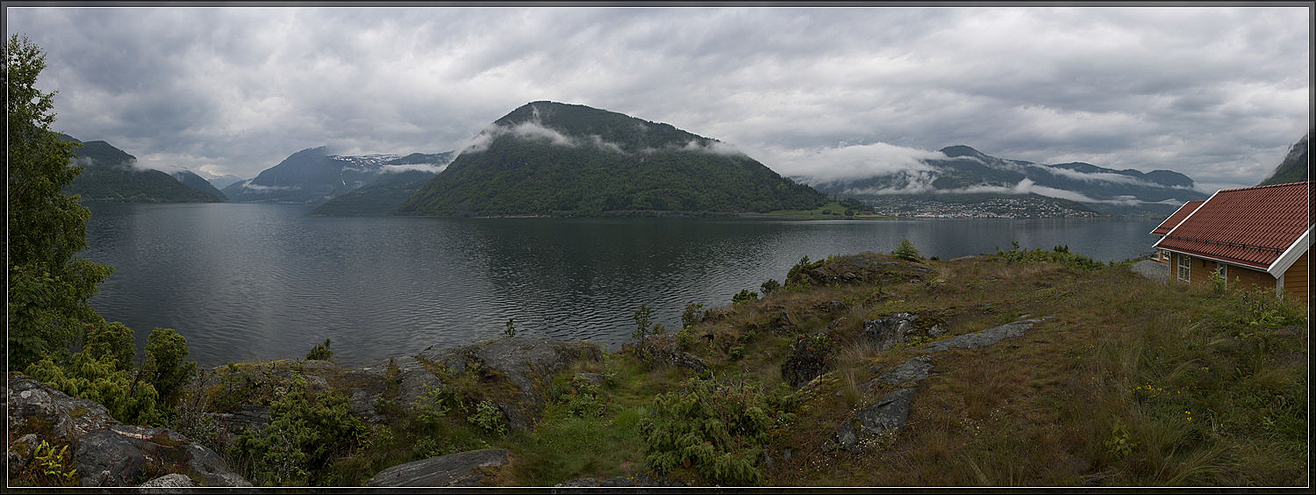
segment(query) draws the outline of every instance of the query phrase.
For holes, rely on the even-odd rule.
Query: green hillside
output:
[[[160,171],[136,169],[132,165],[135,157],[103,141],[82,142],[74,152],[74,164],[85,168],[70,185],[66,192],[79,195],[82,201],[140,202],[152,203],[189,202],[224,202],[223,198],[185,186],[170,175]],[[69,140],[78,141],[68,136],[61,136]]]
[[[727,214],[813,208],[826,202],[828,198],[809,187],[782,177],[757,161],[730,149],[716,140],[695,135],[666,124],[650,122],[617,113],[583,106],[542,101],[524,105],[498,120],[440,174],[407,200],[398,213],[413,215],[559,215],[582,216],[694,214]]]
[[[310,214],[321,216],[377,216],[390,215],[401,207],[410,196],[435,177],[434,173],[413,170],[403,172],[382,174],[373,182],[353,191],[338,196],[316,207]]]
[[[1276,168],[1272,175],[1257,185],[1264,185],[1279,184],[1310,180],[1309,147],[1310,133],[1301,138],[1297,143],[1293,144],[1285,158]]]

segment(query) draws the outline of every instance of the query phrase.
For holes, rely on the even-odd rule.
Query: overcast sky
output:
[[[57,91],[55,128],[83,140],[104,140],[138,157],[145,166],[252,177],[300,149],[324,145],[342,154],[459,151],[489,123],[529,101],[546,100],[587,105],[659,122],[729,143],[784,175],[837,175],[898,168],[947,145],[966,144],[992,156],[1046,163],[1082,161],[1116,169],[1175,170],[1194,178],[1202,191],[1254,185],[1271,172],[1287,151],[1311,126],[1311,11],[1301,7],[1108,7],[631,8],[553,7],[507,8],[326,8],[292,7],[136,8],[6,7],[7,34],[25,34],[48,54],[38,86]]]

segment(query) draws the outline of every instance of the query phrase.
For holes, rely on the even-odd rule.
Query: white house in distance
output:
[[[1237,284],[1241,287],[1274,287],[1278,296],[1310,301],[1309,252],[1312,221],[1310,213],[1312,181],[1297,182],[1218,191],[1193,209],[1187,203],[1151,233],[1158,234],[1164,226],[1164,235],[1153,247],[1169,253],[1170,279],[1187,283],[1207,284],[1212,272],[1220,268],[1229,284]]]

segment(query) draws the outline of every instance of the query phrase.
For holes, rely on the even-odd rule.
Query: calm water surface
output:
[[[1129,259],[1151,250],[1157,220],[1059,219],[1031,220],[978,219],[832,220],[694,219],[493,219],[308,217],[304,206],[256,204],[92,204],[85,257],[116,267],[91,303],[105,318],[133,327],[141,347],[153,327],[172,327],[187,337],[192,358],[209,367],[228,362],[303,357],[312,345],[331,337],[336,362],[354,366],[385,357],[415,353],[431,345],[452,345],[501,336],[506,319],[513,318],[519,335],[619,345],[629,339],[633,313],[642,303],[654,308],[654,320],[676,330],[685,304],[726,305],[740,289],[756,290],[768,277],[779,280],[804,255],[813,259],[865,251],[890,252],[908,237],[924,255],[950,258],[1009,249],[1013,240],[1026,248],[1068,245],[1071,250],[1104,261]]]

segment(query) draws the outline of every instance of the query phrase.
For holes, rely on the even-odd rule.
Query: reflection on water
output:
[[[779,280],[802,255],[814,259],[864,251],[889,252],[909,237],[925,256],[955,257],[1009,249],[1012,240],[1027,248],[1061,245],[1100,260],[1122,260],[1150,250],[1156,220],[958,220],[802,221],[730,219],[489,219],[308,217],[304,206],[244,204],[156,205],[93,204],[85,257],[117,268],[91,304],[109,320],[124,322],[137,332],[140,346],[153,327],[173,327],[187,337],[192,354],[204,367],[232,361],[302,357],[313,345],[331,337],[336,361],[350,365],[417,351],[431,345],[451,345],[500,336],[506,320],[513,317],[520,335],[619,344],[630,338],[633,311],[645,303],[654,309],[654,320],[676,329],[685,304],[725,305],[740,289],[755,289],[769,277]]]

